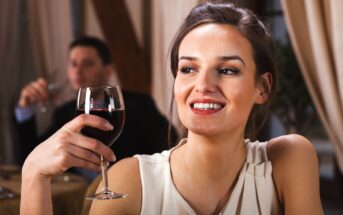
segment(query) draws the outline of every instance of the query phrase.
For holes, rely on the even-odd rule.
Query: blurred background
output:
[[[106,40],[112,52],[116,73],[112,78],[112,84],[120,84],[123,88],[151,95],[159,109],[168,118],[173,80],[167,63],[169,46],[177,29],[191,8],[202,0],[175,0],[171,1],[149,0],[61,0],[57,1],[35,0],[0,0],[0,7],[0,163],[5,164],[18,164],[16,154],[20,149],[13,127],[14,110],[21,88],[39,77],[43,77],[52,82],[63,82],[66,78],[68,44],[75,38],[82,35],[92,35]],[[278,48],[279,84],[272,111],[259,140],[266,140],[279,135],[290,133],[299,133],[311,140],[318,154],[320,169],[322,200],[327,214],[343,214],[342,204],[343,194],[343,63],[342,55],[343,45],[343,28],[342,19],[343,1],[325,0],[308,1],[300,0],[234,0],[217,2],[232,2],[240,6],[248,7],[260,16],[271,30]],[[46,110],[39,114],[39,127],[42,132],[49,122],[53,109],[71,97],[70,89],[66,88],[56,100],[48,104]],[[173,124],[178,128],[178,121],[174,115]]]

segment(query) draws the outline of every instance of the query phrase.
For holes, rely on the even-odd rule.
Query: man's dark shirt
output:
[[[158,111],[153,101],[149,96],[142,94],[125,91],[123,89],[123,94],[125,106],[125,123],[121,134],[119,137],[111,147],[113,150],[118,160],[138,154],[151,154],[162,151],[169,148],[168,139],[168,121]],[[66,123],[76,117],[76,100],[68,102],[55,110],[50,128],[44,134],[39,137],[37,135],[35,116],[25,122],[16,124],[23,154],[21,162],[23,162],[30,152],[41,142],[42,142],[54,133]],[[174,128],[172,131],[172,145],[178,139]]]

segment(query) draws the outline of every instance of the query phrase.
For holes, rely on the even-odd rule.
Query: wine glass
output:
[[[80,88],[78,93],[77,104],[77,114],[91,114],[99,116],[107,120],[112,124],[114,128],[110,131],[106,131],[100,130],[96,128],[90,127],[84,127],[81,131],[82,134],[89,137],[94,138],[99,140],[110,147],[119,136],[122,130],[124,124],[125,118],[125,112],[124,103],[120,87],[118,86],[110,87],[112,86],[102,86],[100,87],[90,87]],[[120,194],[112,192],[108,189],[107,166],[105,163],[103,156],[100,156],[101,160],[102,181],[103,189],[102,191],[93,195],[85,197],[86,199],[93,200],[105,200],[110,199],[123,198],[127,196],[126,194]]]
[[[41,113],[46,113],[48,110],[48,104],[49,102],[53,102],[58,96],[65,88],[68,82],[68,80],[66,79],[60,82],[54,82],[48,83],[47,88],[48,96],[48,100],[44,102],[40,102],[38,105],[38,108]]]

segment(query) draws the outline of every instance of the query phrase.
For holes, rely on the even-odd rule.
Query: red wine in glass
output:
[[[77,114],[87,114],[96,115],[105,119],[113,125],[113,130],[107,131],[101,130],[97,128],[87,126],[82,129],[81,132],[84,135],[96,139],[109,146],[112,145],[119,136],[122,130],[124,124],[125,118],[125,111],[123,99],[121,91],[119,86],[112,87],[110,86],[103,86],[101,87],[90,87],[80,88],[79,91],[77,101]],[[89,200],[106,200],[110,199],[123,198],[127,196],[126,194],[120,194],[112,192],[108,187],[107,168],[103,156],[100,155],[101,162],[102,178],[103,190],[93,195],[85,197]]]
[[[111,123],[114,128],[110,131],[104,131],[96,128],[90,127],[86,127],[81,130],[81,133],[86,136],[96,139],[100,140],[103,143],[109,146],[111,146],[119,136],[122,130],[124,124],[125,118],[125,111],[123,110],[93,109],[89,111],[89,114],[96,115],[105,119]],[[83,109],[78,109],[77,111],[77,115],[86,113]]]

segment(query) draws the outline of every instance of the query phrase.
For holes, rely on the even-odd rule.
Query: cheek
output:
[[[178,85],[176,81],[175,80],[174,88],[174,92],[175,100],[178,110],[180,110],[180,106],[184,100],[183,92],[184,90],[182,86]]]
[[[178,106],[183,104],[186,102],[187,98],[189,95],[191,91],[193,84],[189,81],[187,81],[181,78],[176,77],[174,85],[174,91],[175,99],[176,101]]]
[[[186,82],[182,79],[178,78],[175,79],[174,88],[174,92],[175,100],[177,107],[177,111],[180,119],[184,119],[187,111],[187,98],[188,98],[190,94],[192,89],[192,85],[188,82]],[[184,122],[181,123],[184,124]]]
[[[255,86],[254,81],[246,78],[243,79],[238,81],[232,81],[229,83],[224,84],[223,86],[225,86],[224,91],[225,96],[229,101],[233,105],[238,107],[241,108],[247,107],[249,109],[255,102],[256,87]]]
[[[69,69],[67,74],[68,76],[68,78],[72,85],[74,84],[74,81],[76,77],[76,73],[71,69]]]

